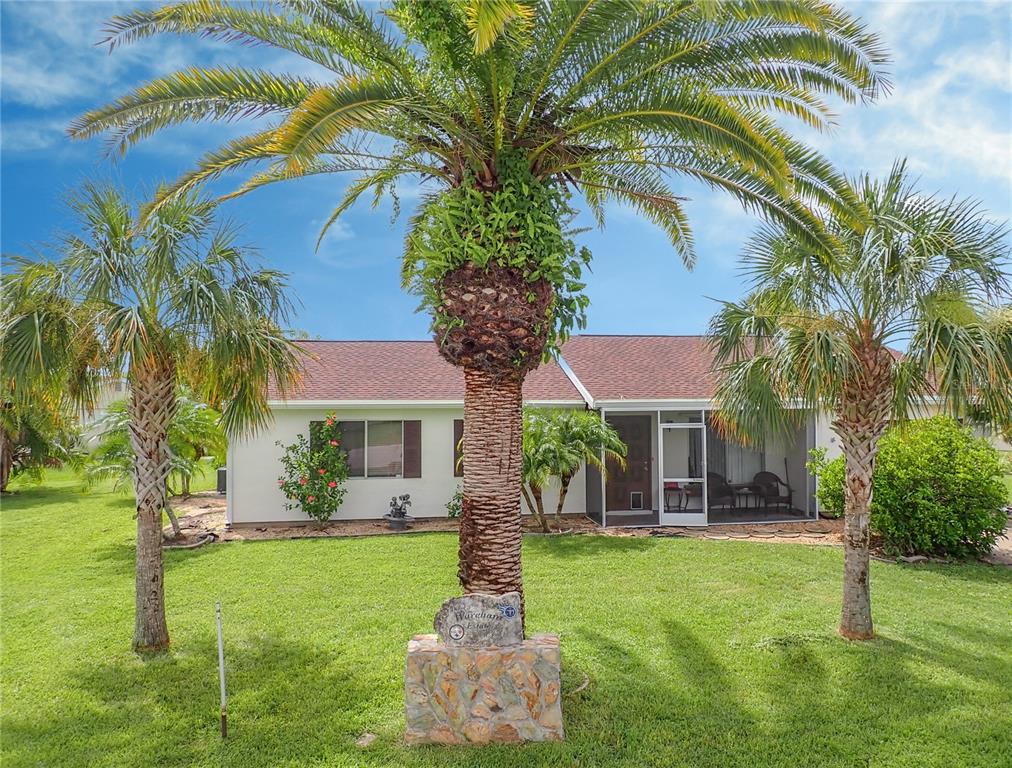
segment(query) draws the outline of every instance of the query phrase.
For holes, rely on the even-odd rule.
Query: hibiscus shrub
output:
[[[345,485],[348,475],[346,454],[341,445],[341,435],[335,415],[330,413],[323,422],[313,422],[311,426],[309,439],[300,433],[295,443],[284,447],[285,452],[281,459],[283,473],[278,482],[282,493],[288,498],[287,509],[301,508],[307,515],[321,523],[326,523],[342,502],[346,491]]]

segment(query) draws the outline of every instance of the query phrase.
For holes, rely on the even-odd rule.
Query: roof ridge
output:
[[[575,334],[570,338],[663,338],[707,338],[708,334]]]

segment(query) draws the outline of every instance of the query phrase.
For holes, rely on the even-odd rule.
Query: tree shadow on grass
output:
[[[679,766],[729,766],[874,765],[883,754],[893,759],[922,743],[911,739],[910,733],[940,719],[953,724],[955,732],[931,734],[929,749],[959,755],[957,744],[973,744],[978,724],[947,716],[955,698],[967,692],[924,672],[925,665],[943,663],[937,656],[953,653],[942,641],[937,649],[920,649],[886,638],[858,645],[833,636],[783,635],[742,647],[729,646],[726,654],[698,636],[686,625],[669,619],[656,639],[656,652],[637,652],[600,631],[576,632],[598,654],[604,669],[599,669],[590,688],[566,707],[568,735],[593,747],[578,756],[588,764]],[[986,765],[989,746],[980,746]]]
[[[220,739],[216,642],[208,637],[166,654],[145,659],[124,655],[104,665],[82,667],[72,674],[67,686],[74,691],[65,702],[46,702],[45,716],[4,718],[4,765],[142,766],[243,765],[318,764],[330,753],[353,750],[352,742],[369,724],[376,731],[376,708],[388,707],[389,691],[378,693],[377,682],[342,657],[341,650],[267,636],[250,643],[239,640],[227,647],[230,729],[228,741]]]
[[[133,573],[135,562],[136,545],[133,541],[102,544],[92,549],[94,559],[98,562],[111,563],[119,573]],[[224,545],[217,542],[210,542],[199,547],[188,549],[163,550],[163,566],[166,573],[193,563],[213,552],[215,547]]]
[[[993,631],[977,624],[968,627],[948,622],[933,621],[927,623],[928,630],[906,641],[887,640],[908,658],[916,658],[931,665],[947,669],[956,674],[975,681],[978,685],[992,689],[997,692],[1012,690],[1012,633],[1005,631]]]

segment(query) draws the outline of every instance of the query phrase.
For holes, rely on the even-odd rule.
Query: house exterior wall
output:
[[[275,407],[273,424],[256,436],[232,442],[228,454],[228,521],[237,525],[288,522],[304,522],[310,519],[299,509],[287,510],[277,482],[281,469],[280,460],[285,450],[275,442],[287,445],[294,442],[298,434],[308,435],[309,423],[323,419],[332,411],[342,420],[417,420],[421,422],[421,478],[352,477],[347,479],[345,499],[331,519],[377,519],[386,514],[391,496],[410,493],[412,502],[410,514],[416,517],[446,517],[446,506],[462,479],[453,475],[453,420],[463,418],[462,407],[420,407],[354,408],[328,407]],[[585,480],[582,468],[571,484],[564,509],[565,513],[583,513],[585,509]],[[554,511],[558,496],[557,483],[545,490],[546,509]]]

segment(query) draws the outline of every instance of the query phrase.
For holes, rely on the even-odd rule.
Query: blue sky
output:
[[[174,129],[140,145],[121,160],[106,157],[100,140],[72,142],[62,133],[72,118],[152,77],[191,65],[242,63],[310,72],[309,67],[266,48],[240,48],[187,38],[164,36],[122,49],[111,55],[94,46],[105,18],[137,3],[75,2],[62,3],[3,0],[0,38],[2,73],[2,252],[29,253],[68,225],[61,199],[84,178],[113,179],[139,195],[185,171],[195,157],[241,131],[241,127],[215,125]],[[1005,2],[866,2],[849,4],[880,33],[893,53],[893,92],[873,106],[838,105],[838,128],[826,135],[797,130],[848,173],[887,171],[895,156],[907,155],[925,191],[974,196],[999,221],[1012,217],[1012,4]],[[390,206],[361,204],[330,231],[319,253],[313,250],[320,225],[338,200],[345,180],[335,177],[267,188],[225,205],[222,212],[244,226],[244,240],[257,247],[263,260],[290,273],[294,292],[302,304],[295,326],[323,338],[424,338],[428,319],[414,312],[415,300],[399,289],[399,259],[406,216],[391,225]],[[699,262],[693,271],[686,271],[661,233],[626,209],[613,209],[606,231],[591,231],[581,237],[594,253],[588,332],[601,333],[700,333],[717,305],[710,298],[733,299],[745,289],[736,269],[740,248],[756,225],[732,200],[691,185],[678,188],[691,199],[688,208],[696,234]],[[418,190],[402,189],[405,210]]]

